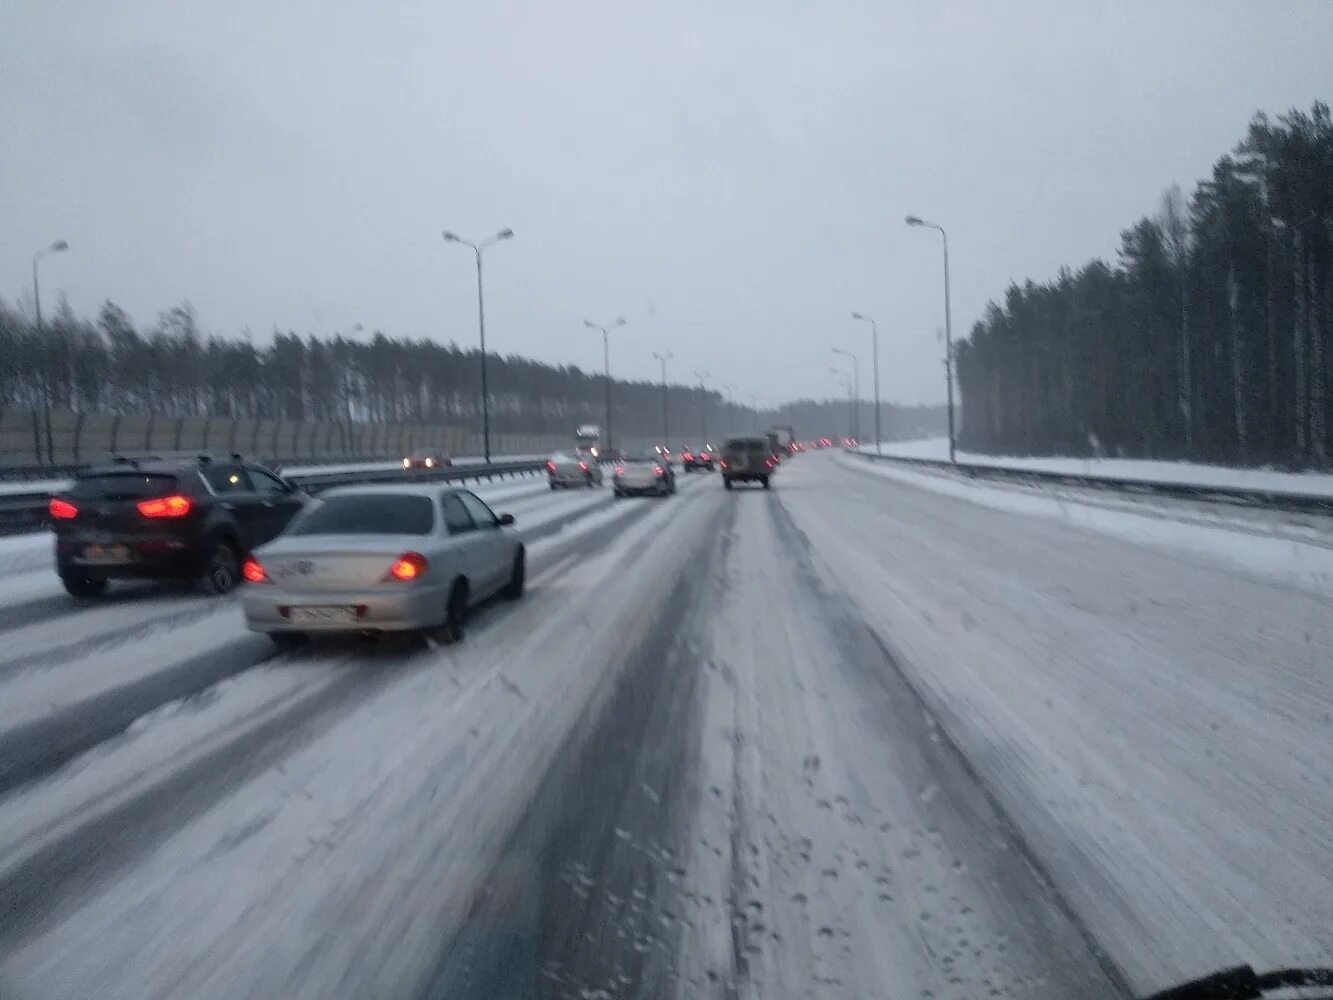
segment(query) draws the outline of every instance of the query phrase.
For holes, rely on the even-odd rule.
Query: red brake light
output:
[[[78,514],[78,509],[76,505],[67,501],[57,498],[50,499],[48,510],[51,517],[63,520],[74,519]]]
[[[725,459],[720,460],[720,468],[724,469],[728,468],[728,464]]]
[[[662,476],[665,474],[664,470],[662,466],[659,465],[655,467],[654,471],[657,476]]]
[[[259,562],[253,558],[248,558],[244,563],[242,569],[242,575],[247,581],[257,584],[267,582],[269,579],[265,570]]]
[[[581,460],[579,464],[581,471],[588,471],[588,465],[586,461]]]
[[[615,470],[615,476],[620,477],[624,475],[625,471],[624,467],[617,467]]]
[[[555,474],[556,469],[556,465],[553,460],[549,460],[546,464],[548,471]]]
[[[191,511],[193,504],[190,498],[180,495],[173,495],[165,497],[152,499],[139,502],[136,507],[143,516],[151,518],[172,518],[185,516]]]
[[[391,567],[385,579],[394,579],[405,582],[415,580],[424,574],[428,568],[428,561],[421,554],[413,552],[406,552]]]

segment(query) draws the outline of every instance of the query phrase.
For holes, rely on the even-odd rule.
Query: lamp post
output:
[[[69,247],[65,240],[58,240],[38,250],[33,256],[32,266],[34,301],[38,340],[46,352],[40,296],[38,264],[41,259],[51,254],[67,252]],[[44,417],[47,459],[48,464],[54,464],[53,438],[51,421],[52,393],[50,365],[46,365],[47,370],[43,379],[44,393]]]
[[[707,389],[705,383],[710,376],[709,372],[700,372],[696,370],[693,374],[698,379],[701,392],[701,409],[702,413],[701,424],[702,439],[700,443],[701,447],[706,447],[708,443],[707,426],[708,408]]]
[[[511,239],[514,235],[511,229],[506,228],[498,232],[493,236],[479,243],[470,242],[449,231],[445,231],[441,234],[446,242],[459,243],[474,250],[476,262],[478,297],[478,309],[481,361],[480,369],[483,425],[483,446],[485,463],[489,463],[491,459],[489,435],[489,403],[487,379],[487,357],[485,337],[483,287],[482,278],[482,250],[496,242]]]
[[[860,436],[859,417],[859,404],[860,400],[859,387],[859,359],[854,352],[835,347],[831,349],[836,354],[843,355],[851,358],[853,373],[853,395],[855,401],[853,407],[853,427],[850,435],[859,441]]]
[[[946,380],[950,463],[956,462],[955,424],[953,398],[953,389],[951,321],[950,284],[947,232],[939,225],[922,219],[914,215],[907,215],[904,220],[908,226],[936,229],[942,235],[946,325],[945,329],[946,351]]]
[[[724,399],[727,410],[727,419],[734,422],[736,417],[735,409],[736,405],[734,401],[735,397],[736,389],[735,385],[730,383],[719,383],[724,392]]]
[[[850,437],[856,437],[854,423],[854,412],[855,408],[853,400],[853,384],[847,373],[835,367],[830,366],[829,371],[839,378],[841,383],[848,393],[849,403],[849,416],[848,433]]]
[[[853,311],[850,316],[855,320],[870,322],[872,330],[873,369],[874,397],[874,424],[876,448],[877,453],[882,453],[881,438],[880,403],[877,326],[876,322],[872,317]]]
[[[605,402],[605,412],[606,434],[605,449],[609,456],[612,451],[612,416],[611,393],[611,379],[609,365],[609,330],[625,325],[624,317],[619,317],[607,325],[601,325],[585,319],[584,324],[587,328],[600,330],[603,336],[604,346]]]
[[[654,352],[652,356],[659,361],[661,368],[661,376],[663,399],[663,447],[669,451],[669,399],[668,394],[666,362],[674,357],[669,351],[662,354]]]

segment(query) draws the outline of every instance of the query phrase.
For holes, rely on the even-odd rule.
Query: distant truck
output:
[[[599,425],[587,424],[577,428],[575,432],[575,445],[581,451],[586,452],[596,459],[602,459],[606,450]]]
[[[778,454],[784,455],[794,450],[793,446],[797,443],[793,428],[789,426],[775,426],[770,429],[770,437],[776,436],[776,442],[778,446],[776,450]]]

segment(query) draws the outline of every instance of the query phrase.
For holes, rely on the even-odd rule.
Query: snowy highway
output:
[[[1134,996],[1225,965],[1330,964],[1333,957],[1333,633],[1327,590],[1067,522],[989,506],[876,471],[852,455],[796,455],[765,490],[724,491],[717,475],[680,475],[677,497],[615,501],[607,488],[552,492],[537,478],[476,490],[499,511],[513,512],[529,550],[529,592],[521,602],[482,608],[460,646],[326,642],[287,656],[244,628],[236,602],[138,585],[82,605],[61,591],[45,536],[0,539],[0,1000],[302,997],[821,998]],[[1326,527],[1281,543],[1328,553]]]

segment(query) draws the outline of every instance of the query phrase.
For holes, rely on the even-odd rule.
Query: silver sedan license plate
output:
[[[307,606],[303,607],[292,607],[290,613],[291,621],[312,624],[352,623],[357,620],[356,608],[345,606]]]

